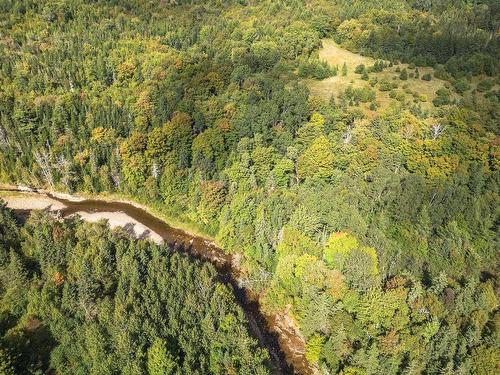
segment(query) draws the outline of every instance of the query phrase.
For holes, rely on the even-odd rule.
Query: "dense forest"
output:
[[[228,252],[239,254],[246,285],[261,296],[261,307],[268,312],[285,311],[300,329],[308,361],[325,374],[496,374],[500,372],[500,315],[498,311],[499,215],[500,4],[495,0],[277,0],[164,1],[0,0],[0,182],[25,184],[60,191],[94,194],[110,193],[131,198],[197,227]],[[241,328],[243,319],[224,286],[202,291],[189,284],[210,285],[215,273],[209,266],[198,266],[155,245],[125,239],[101,226],[87,226],[75,221],[60,223],[38,213],[21,229],[3,212],[0,242],[4,248],[1,262],[2,330],[9,344],[10,327],[44,323],[54,341],[52,353],[34,353],[59,373],[117,373],[124,364],[138,373],[145,372],[156,352],[167,360],[170,371],[185,373],[265,373],[265,356]],[[378,59],[374,66],[330,65],[317,56],[325,37],[334,40],[341,48]],[[344,79],[355,73],[373,88],[349,88],[335,97],[312,96],[306,80]],[[411,89],[425,82],[443,82],[431,100]],[[200,315],[186,316],[181,303],[201,307]],[[389,80],[377,80],[377,74],[390,68],[399,73]],[[137,278],[143,277],[151,288],[137,291]],[[393,100],[386,106],[379,97],[386,91]],[[225,327],[213,334],[213,325]]]
[[[0,369],[2,374],[42,374],[50,367],[58,374],[209,374],[269,374],[267,353],[258,347],[246,330],[244,316],[227,287],[220,283],[212,266],[198,264],[162,246],[145,241],[132,240],[125,231],[110,231],[105,223],[85,224],[80,220],[74,219],[62,222],[45,213],[34,213],[22,227],[18,226],[10,211],[0,205],[0,296],[2,309],[0,317]]]

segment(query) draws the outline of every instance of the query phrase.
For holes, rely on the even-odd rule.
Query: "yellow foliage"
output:
[[[343,369],[343,370],[339,372],[339,375],[365,375],[367,374],[366,371],[360,368],[351,366],[348,366]]]
[[[78,164],[83,165],[85,164],[90,156],[90,151],[87,149],[84,150],[78,153],[74,156],[74,159]]]
[[[318,259],[314,256],[309,254],[303,254],[303,255],[299,257],[296,261],[295,266],[295,275],[300,278],[302,278],[310,265],[316,263]]]
[[[317,178],[326,180],[330,178],[333,172],[332,167],[333,167],[334,157],[330,149],[330,146],[328,140],[325,136],[321,136],[314,140],[310,147],[298,158],[298,171],[299,177],[304,179],[311,178]]]
[[[132,60],[128,60],[118,65],[117,70],[117,78],[120,80],[127,80],[133,77],[134,74],[136,69],[136,64]]]
[[[296,229],[289,226],[284,226],[282,234],[282,238],[277,247],[277,254],[280,256],[291,254],[301,255],[305,253],[313,254],[320,253],[319,245],[314,241],[300,232]]]
[[[96,143],[99,144],[111,144],[114,140],[114,130],[110,128],[99,127],[92,129],[91,136],[91,141]]]
[[[319,356],[324,342],[324,338],[317,334],[315,334],[307,341],[306,346],[306,351],[305,355],[307,360],[312,363],[317,363],[319,360]]]
[[[353,236],[347,233],[343,232],[338,232],[331,235],[324,250],[324,258],[326,262],[330,267],[340,269],[342,268],[344,262],[348,255],[350,251],[358,247],[359,245],[357,239]]]

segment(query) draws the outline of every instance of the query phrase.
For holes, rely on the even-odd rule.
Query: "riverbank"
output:
[[[138,202],[138,199],[135,197],[117,193],[102,193],[94,194],[78,193],[78,195],[73,195],[72,197],[87,199],[101,200],[107,202],[116,202],[128,204],[145,211],[152,215],[157,217],[173,228],[180,230],[189,235],[199,237],[211,242],[217,247],[221,248],[213,236],[211,236],[202,230],[195,224],[180,220],[180,219],[164,213],[159,206],[157,207]],[[49,192],[51,194],[55,194],[50,192]]]
[[[163,238],[157,233],[130,216],[123,212],[94,212],[76,211],[73,215],[79,215],[84,221],[91,222],[97,222],[101,220],[106,220],[110,228],[113,229],[117,227],[121,227],[131,235],[139,239],[147,239],[159,244],[163,244]],[[3,191],[0,190],[0,196],[6,203],[8,208],[18,211],[45,210],[53,212],[64,211],[68,206],[62,202],[49,196],[43,195],[44,193]],[[76,197],[66,194],[50,194],[58,198],[80,203],[86,199]]]
[[[166,214],[158,207],[146,205],[146,202],[141,202],[135,197],[124,194],[116,193],[99,193],[95,194],[80,192],[74,194],[70,194],[57,191],[40,188],[30,188],[20,185],[15,185],[0,183],[0,197],[10,195],[17,195],[29,193],[38,194],[43,194],[46,198],[46,202],[52,202],[56,208],[60,202],[50,198],[50,196],[70,201],[77,202],[84,200],[100,200],[106,202],[117,202],[131,205],[135,207],[143,210],[160,219],[173,228],[180,230],[189,235],[199,237],[211,242],[215,246],[222,248],[216,241],[214,237],[206,233],[193,223],[183,221],[178,218]],[[29,207],[24,209],[45,209],[48,205],[42,207]],[[22,205],[22,202],[17,203]],[[17,208],[22,210],[22,207]]]

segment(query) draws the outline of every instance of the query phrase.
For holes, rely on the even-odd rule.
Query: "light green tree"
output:
[[[333,173],[333,168],[334,156],[330,149],[330,145],[327,138],[324,136],[320,136],[314,140],[312,144],[299,156],[298,163],[298,174],[300,179],[317,179],[327,181],[330,179]]]
[[[174,374],[176,369],[177,365],[173,357],[170,353],[167,348],[166,342],[163,339],[156,338],[152,345],[148,350],[147,355],[147,366],[149,375],[165,375]]]

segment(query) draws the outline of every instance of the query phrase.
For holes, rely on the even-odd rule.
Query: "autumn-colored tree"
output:
[[[309,179],[313,180],[316,179],[326,181],[330,179],[333,173],[333,166],[334,156],[330,149],[330,145],[327,138],[324,136],[320,136],[314,140],[310,146],[299,156],[298,163],[298,174],[301,179]]]

